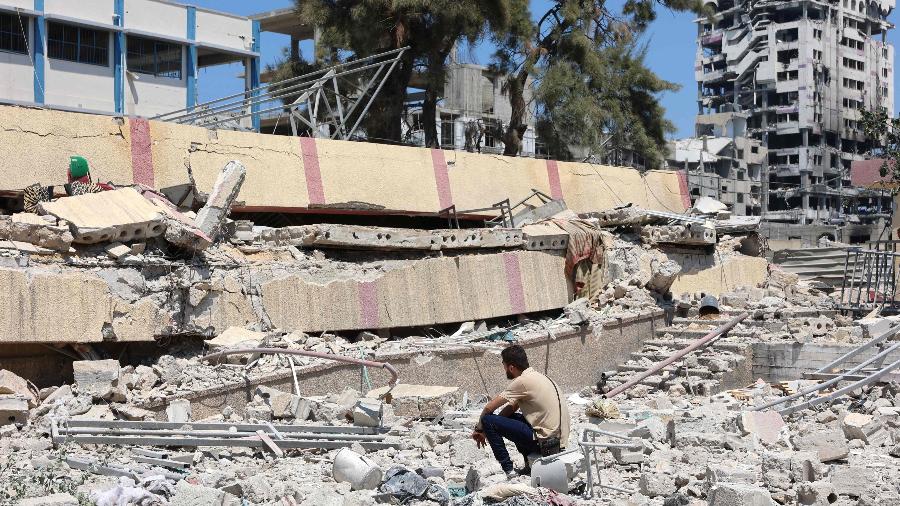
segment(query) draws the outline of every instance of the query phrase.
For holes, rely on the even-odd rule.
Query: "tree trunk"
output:
[[[524,94],[525,85],[528,77],[528,72],[523,68],[517,75],[508,77],[507,84],[507,93],[509,97],[511,112],[510,120],[503,137],[504,147],[504,155],[509,156],[518,156],[524,135],[527,130],[527,125],[525,122],[527,110],[527,105],[525,101]]]
[[[363,121],[366,127],[366,137],[376,141],[389,141],[400,142],[402,138],[402,118],[406,96],[406,89],[409,83],[413,70],[413,64],[410,50],[401,59],[388,78]]]
[[[425,91],[425,97],[422,108],[422,123],[424,127],[425,146],[429,148],[441,148],[437,131],[437,104],[439,96],[436,90],[430,85]]]

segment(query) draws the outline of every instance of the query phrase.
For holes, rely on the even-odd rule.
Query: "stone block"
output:
[[[672,260],[666,260],[666,261],[655,263],[651,265],[651,277],[647,284],[647,288],[660,293],[664,294],[668,292],[677,277],[681,272],[681,266],[676,262]]]
[[[96,398],[108,400],[117,392],[121,378],[121,369],[118,361],[110,359],[106,360],[86,360],[73,362],[74,379],[80,393],[88,394]]]
[[[871,415],[855,413],[848,413],[843,420],[841,424],[844,434],[848,440],[853,440],[858,439],[868,444],[880,445],[888,440],[889,434],[883,427],[881,422],[875,417]]]
[[[10,424],[26,424],[29,414],[29,404],[26,398],[13,395],[0,395],[0,426]]]
[[[775,504],[766,490],[752,485],[732,483],[718,483],[709,491],[708,498],[708,506],[775,506]]]
[[[165,227],[164,218],[158,207],[146,199],[133,188],[124,188],[116,190],[68,197],[52,202],[43,202],[39,204],[39,211],[43,214],[48,214],[68,222],[75,243],[90,244],[112,241],[123,241],[138,240],[163,234]]]
[[[807,451],[803,452],[795,452],[790,455],[790,461],[791,479],[796,483],[813,482],[821,480],[826,473],[826,469],[818,457],[816,452]]]
[[[814,431],[796,435],[791,438],[791,442],[797,450],[807,450],[817,452],[820,461],[824,463],[848,458],[849,452],[849,447],[846,439],[843,433],[839,428],[834,430]]]

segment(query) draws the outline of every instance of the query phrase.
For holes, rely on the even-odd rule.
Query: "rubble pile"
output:
[[[836,296],[745,254],[758,240],[754,221],[737,220],[716,202],[702,201],[685,215],[627,207],[576,216],[558,200],[530,210],[514,227],[424,230],[323,223],[267,227],[228,218],[247,174],[240,162],[230,162],[200,206],[188,210],[146,186],[114,187],[58,199],[46,194],[22,213],[0,217],[0,260],[25,280],[67,273],[111,292],[115,300],[95,314],[71,313],[92,325],[90,338],[64,346],[35,338],[71,363],[71,381],[42,388],[6,369],[0,372],[0,504],[196,505],[280,504],[327,505],[409,504],[538,506],[588,504],[752,506],[900,503],[900,392],[892,377],[787,416],[754,407],[816,384],[820,377],[767,382],[753,375],[759,346],[841,346],[848,351],[897,323],[891,318],[857,321],[838,313]],[[476,351],[493,360],[504,347],[540,335],[546,368],[561,335],[617,352],[614,369],[588,371],[597,381],[563,397],[574,417],[566,453],[547,459],[513,457],[533,473],[510,479],[487,450],[469,437],[490,391],[468,391],[447,382],[446,357],[470,356],[482,375]],[[495,264],[475,267],[484,285],[503,285],[496,317],[467,315],[403,328],[379,325],[378,314],[391,312],[371,280],[389,278],[394,297],[423,298],[426,292],[453,292],[456,288],[413,262],[425,259],[453,263],[482,254],[500,258]],[[266,283],[294,276],[331,293],[294,300],[278,291],[268,299],[286,299],[280,308],[318,318],[343,303],[360,313],[338,328],[318,321],[317,331],[285,328],[263,301]],[[560,303],[527,311],[523,283],[540,277],[515,255],[534,252],[551,257],[563,277]],[[338,358],[360,366],[360,382],[308,396],[308,383]],[[434,385],[400,384],[389,361],[401,355],[414,367],[434,367]],[[747,316],[722,336],[664,367],[661,363],[745,312]],[[653,331],[625,338],[623,324],[642,317]],[[659,369],[612,399],[610,393],[659,363]],[[394,375],[388,385],[373,384],[370,369],[381,366]],[[445,299],[434,299],[421,311],[437,316]],[[149,337],[134,330],[147,321],[159,322]],[[128,345],[161,337],[133,354]],[[405,270],[417,275],[399,281],[389,276]],[[620,326],[620,336],[603,333],[607,324]],[[460,300],[473,313],[477,303]]]

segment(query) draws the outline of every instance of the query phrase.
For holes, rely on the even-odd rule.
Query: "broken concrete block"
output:
[[[862,497],[870,487],[873,475],[876,471],[859,466],[842,466],[832,466],[831,473],[831,482],[837,494],[855,497]]]
[[[259,386],[256,390],[256,394],[263,398],[264,402],[272,409],[272,418],[285,419],[292,419],[298,416],[300,397],[290,393],[264,386]]]
[[[192,484],[185,480],[181,480],[175,486],[175,494],[170,499],[169,506],[192,506],[199,505],[232,506],[238,506],[242,503],[238,498],[224,491],[219,489]]]
[[[747,484],[727,483],[718,483],[709,491],[708,498],[708,506],[774,506],[775,504],[766,490],[762,488]]]
[[[754,484],[758,481],[756,473],[753,469],[735,462],[730,462],[715,465],[717,466],[707,466],[705,479],[707,484],[710,488],[719,483],[731,483]]]
[[[677,489],[674,478],[672,475],[666,473],[653,471],[646,471],[640,474],[639,487],[641,494],[649,497],[668,496],[675,492]]]
[[[128,404],[118,406],[114,406],[113,411],[122,419],[131,421],[150,420],[154,419],[154,413],[148,410]]]
[[[651,266],[651,277],[647,284],[647,288],[662,294],[668,293],[672,285],[682,270],[681,266],[676,262],[672,260],[666,260],[666,261],[655,263]]]
[[[273,420],[273,413],[271,407],[265,404],[259,405],[254,405],[252,404],[247,406],[245,412],[246,418],[250,420],[269,421]]]
[[[395,416],[402,417],[432,419],[442,416],[447,406],[455,403],[455,395],[458,391],[458,387],[398,384],[391,390],[389,396],[384,400],[392,405]],[[388,386],[367,392],[366,398],[378,398],[385,395],[388,391]]]
[[[120,242],[113,242],[104,248],[108,256],[112,258],[117,260],[127,255],[131,254],[131,247],[128,246]]]
[[[37,399],[31,389],[30,389],[26,380],[7,370],[0,370],[0,394],[13,394],[27,399],[31,407],[37,406]]]
[[[40,213],[51,215],[67,222],[76,243],[89,244],[111,241],[127,241],[162,235],[165,228],[163,216],[158,207],[144,198],[133,188],[124,188],[116,190],[66,197],[53,202],[41,202],[38,207]]]
[[[569,234],[559,226],[551,222],[543,222],[541,223],[533,224],[522,227],[524,241],[526,250],[565,250],[568,246],[570,238]]]
[[[853,440],[858,439],[868,444],[879,445],[887,441],[889,435],[878,419],[871,415],[855,413],[848,413],[843,420],[841,424],[844,434],[848,440]]]
[[[838,498],[831,483],[824,481],[817,481],[799,484],[796,488],[797,496],[797,504],[807,506],[828,506],[836,502]]]
[[[26,398],[14,395],[0,395],[0,426],[14,423],[17,424],[26,424],[29,414],[29,404]]]
[[[110,397],[119,397],[118,389],[121,377],[121,369],[117,360],[86,360],[73,362],[74,379],[80,393],[88,394],[96,398],[110,400]]]
[[[777,441],[782,427],[784,427],[785,423],[781,415],[776,411],[743,411],[738,418],[738,425],[745,435],[752,434],[768,444],[772,444]]]
[[[771,490],[786,490],[790,489],[793,481],[791,468],[792,464],[792,452],[765,452],[762,457],[762,482]]]
[[[379,427],[382,425],[383,413],[383,403],[379,401],[370,399],[363,398],[358,401],[352,413],[354,425],[366,427]]]
[[[67,224],[58,224],[57,220],[50,216],[41,216],[31,213],[18,213],[8,217],[0,217],[0,238],[29,243],[40,247],[62,252],[69,252],[73,238]]]
[[[208,237],[214,240],[218,236],[230,210],[239,193],[246,176],[246,169],[239,161],[229,161],[218,177],[203,208],[197,214],[194,223],[199,230]]]
[[[266,336],[266,333],[252,331],[239,327],[228,327],[226,330],[214,338],[204,342],[209,347],[211,351],[219,351],[223,349],[244,348],[255,347],[260,345]]]
[[[796,435],[791,438],[791,442],[797,450],[808,450],[817,452],[820,461],[824,463],[839,460],[846,459],[849,454],[849,448],[846,438],[841,430],[828,430],[824,431],[814,431]]]
[[[791,479],[796,483],[812,482],[820,480],[825,475],[826,470],[815,452],[795,452],[790,455],[790,461]]]
[[[185,399],[175,399],[170,401],[166,408],[166,414],[169,422],[178,423],[188,423],[191,419],[191,405],[189,400]]]

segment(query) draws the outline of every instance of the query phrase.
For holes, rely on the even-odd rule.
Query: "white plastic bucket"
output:
[[[368,490],[377,488],[381,482],[383,474],[382,470],[370,459],[347,448],[343,448],[336,455],[333,462],[333,478],[338,482],[349,482],[352,490]]]

